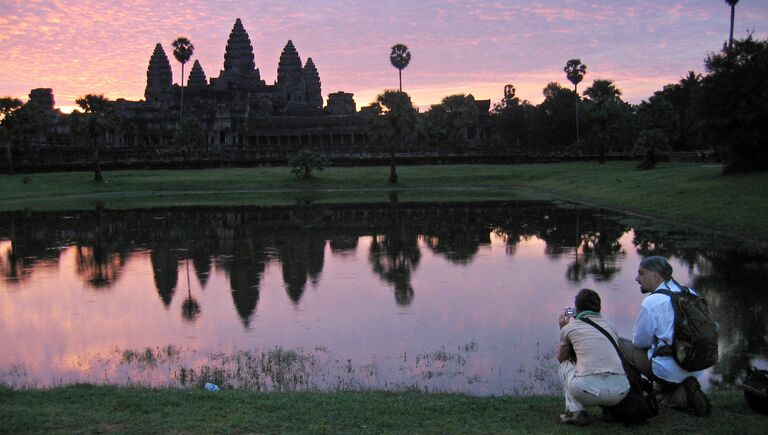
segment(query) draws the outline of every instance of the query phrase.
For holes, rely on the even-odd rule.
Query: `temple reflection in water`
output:
[[[499,275],[500,285],[520,294],[522,304],[540,304],[526,298],[547,290],[515,283],[522,275],[503,276],[505,270],[485,269],[485,258],[503,247],[502,254],[511,268],[519,255],[527,257],[531,247],[540,246],[542,259],[551,264],[530,272],[549,275],[541,284],[567,288],[595,286],[626,318],[618,324],[630,325],[641,296],[633,287],[634,263],[627,264],[627,259],[655,253],[676,259],[676,276],[704,292],[722,325],[721,354],[734,357],[722,358],[716,369],[724,382],[733,382],[752,356],[765,350],[768,332],[764,321],[768,302],[760,288],[768,276],[765,257],[735,249],[717,249],[691,245],[691,235],[633,230],[618,217],[593,209],[558,207],[548,203],[400,204],[394,196],[390,203],[341,206],[299,204],[295,206],[218,209],[185,209],[138,211],[98,210],[88,212],[44,213],[21,212],[0,214],[0,268],[4,292],[25,290],[53,278],[39,278],[62,266],[71,267],[80,287],[109,299],[111,289],[125,279],[136,293],[146,291],[145,280],[156,292],[155,304],[192,326],[208,316],[221,316],[220,297],[212,302],[210,292],[225,288],[231,295],[230,305],[244,330],[251,330],[269,280],[279,279],[289,304],[302,311],[316,302],[304,302],[308,289],[359,287],[358,292],[375,283],[362,276],[350,280],[344,273],[363,264],[371,276],[391,292],[390,303],[405,310],[421,296],[434,298],[427,288],[453,285],[441,281],[441,272],[432,272],[435,260],[472,273]],[[484,289],[464,288],[467,305]],[[152,274],[145,278],[137,272],[146,261]],[[571,303],[567,298],[550,301],[555,306]],[[525,254],[518,251],[521,245],[527,246]]]

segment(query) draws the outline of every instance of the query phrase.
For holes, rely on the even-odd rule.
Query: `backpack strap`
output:
[[[676,298],[680,297],[684,294],[691,294],[688,288],[674,281],[680,289],[680,292],[673,292],[668,287],[665,289],[658,289],[651,293],[654,294],[661,294],[669,296],[675,316],[677,315],[677,302]],[[651,359],[657,356],[673,356],[674,352],[672,348],[673,344],[667,343],[662,340],[660,340],[651,356]]]
[[[620,349],[613,337],[607,331],[592,320],[587,317],[583,317],[585,318],[578,319],[592,326],[608,338],[608,339],[614,347],[619,356],[621,360],[623,365],[627,363],[626,362]]]

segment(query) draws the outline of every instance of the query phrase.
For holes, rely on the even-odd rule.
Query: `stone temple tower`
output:
[[[190,72],[187,84],[189,89],[203,89],[207,86],[206,78],[205,74],[201,65],[198,60],[195,60]]]
[[[287,102],[290,107],[296,103],[306,103],[306,88],[303,78],[303,70],[300,57],[296,49],[291,40],[289,40],[282,51],[279,61],[277,77],[277,84],[283,91]]]
[[[322,109],[323,101],[319,74],[311,57],[309,57],[303,69],[303,79],[305,86],[306,101],[308,106],[314,108]]]
[[[145,98],[147,102],[158,102],[165,103],[167,93],[171,90],[172,84],[172,75],[170,63],[166,54],[161,44],[157,43],[149,62],[147,73],[147,84],[145,90]]]
[[[260,85],[264,85],[261,80],[259,70],[255,67],[254,54],[250,39],[239,17],[235,23],[228,39],[225,51],[224,62],[224,69],[221,71],[218,79],[212,79],[211,84],[217,87],[227,86],[241,88],[256,87]]]

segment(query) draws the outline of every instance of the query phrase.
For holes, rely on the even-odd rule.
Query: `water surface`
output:
[[[118,211],[100,210],[72,213],[16,213],[0,215],[0,340],[0,382],[19,388],[77,382],[183,386],[213,380],[225,386],[255,389],[412,389],[490,394],[555,393],[560,388],[556,379],[557,317],[583,286],[595,289],[603,296],[603,313],[628,337],[642,296],[634,280],[638,264],[644,255],[659,254],[670,257],[677,279],[703,291],[722,325],[721,361],[707,376],[712,383],[733,382],[748,363],[765,354],[767,335],[765,317],[768,300],[762,286],[768,277],[766,258],[743,249],[724,249],[684,232],[655,232],[629,227],[620,216],[602,211],[533,202],[461,204],[402,204],[394,200],[391,204],[335,206],[302,204],[291,207]]]

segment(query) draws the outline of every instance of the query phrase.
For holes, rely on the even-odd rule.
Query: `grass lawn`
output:
[[[661,414],[643,425],[627,428],[622,425],[605,423],[599,420],[599,408],[589,409],[594,418],[587,428],[564,426],[556,422],[557,415],[563,412],[563,398],[549,396],[527,397],[479,397],[451,394],[371,392],[296,393],[256,393],[234,390],[211,393],[202,389],[156,389],[77,385],[45,390],[13,391],[0,388],[0,433],[97,433],[110,432],[163,433],[426,433],[613,433],[715,433],[732,434],[765,433],[766,416],[756,414],[747,408],[740,390],[718,390],[712,393],[713,412],[710,418],[696,418],[677,411],[662,409]]]
[[[635,162],[611,162],[601,165],[594,162],[573,162],[552,164],[403,166],[398,168],[399,184],[393,188],[387,183],[389,167],[328,168],[306,180],[296,180],[286,167],[225,168],[190,170],[133,170],[105,172],[106,184],[94,183],[90,172],[79,172],[8,175],[0,176],[0,211],[27,210],[88,210],[100,205],[110,209],[197,206],[282,205],[305,201],[328,203],[387,202],[391,191],[397,192],[400,201],[453,201],[551,199],[579,202],[605,208],[615,209],[735,235],[740,238],[768,244],[768,173],[722,176],[720,166],[694,163],[663,163],[656,170],[640,171],[635,169]]]

